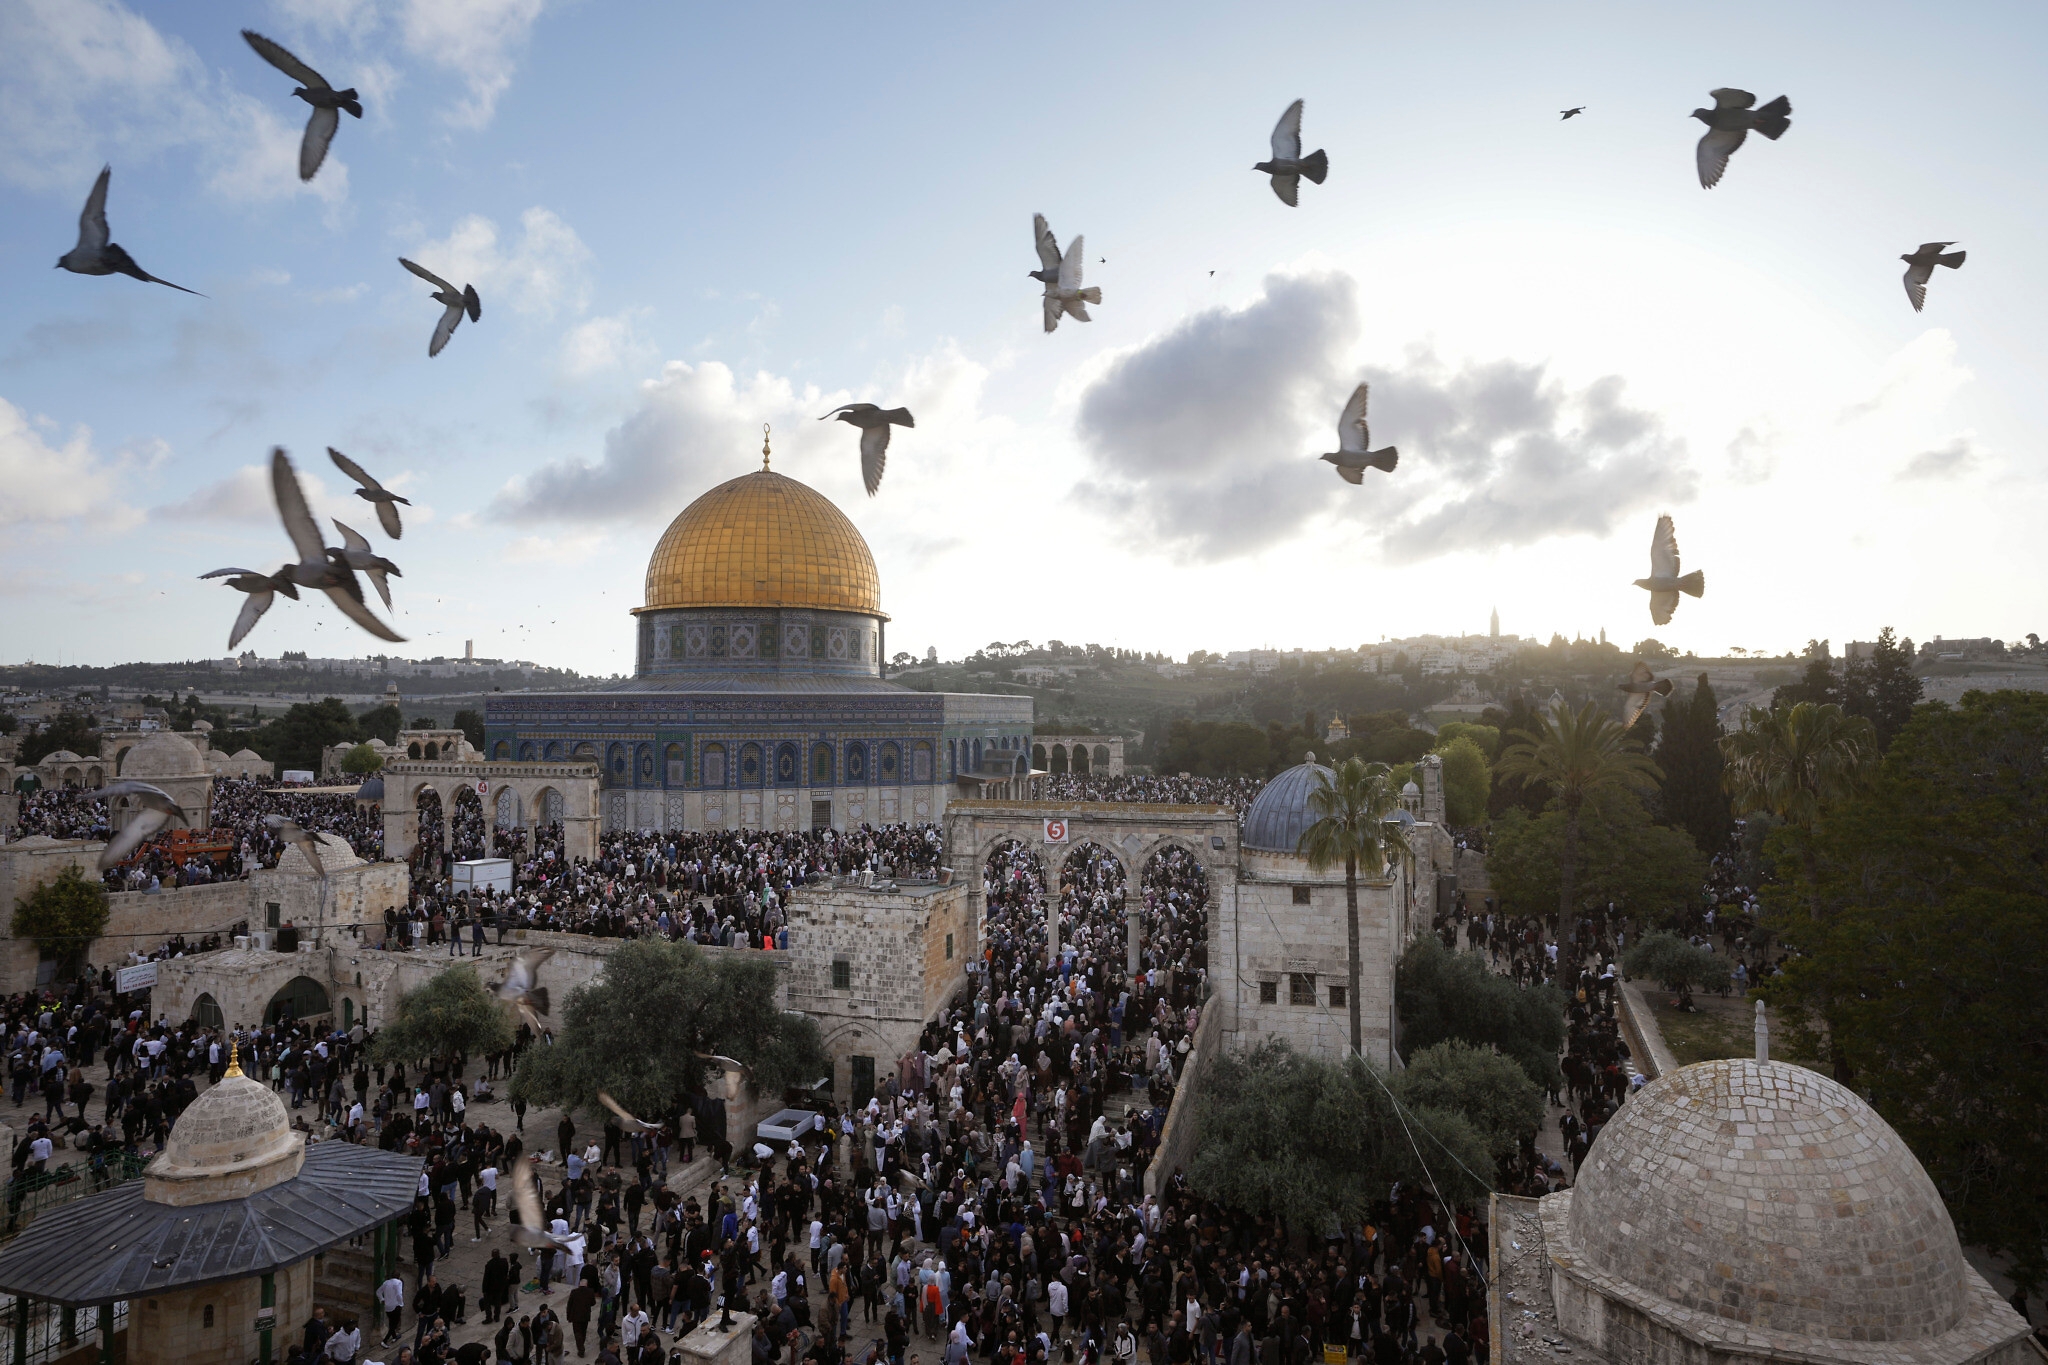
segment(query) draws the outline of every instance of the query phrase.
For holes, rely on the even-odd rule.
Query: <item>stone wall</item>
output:
[[[126,1342],[129,1365],[242,1365],[258,1357],[259,1338],[254,1326],[261,1299],[260,1277],[159,1294],[130,1302]],[[275,1273],[275,1328],[273,1332],[273,1359],[282,1360],[313,1308],[313,1262],[309,1259]]]
[[[1190,1050],[1183,1068],[1155,1154],[1144,1175],[1144,1193],[1155,1197],[1165,1188],[1176,1170],[1186,1170],[1194,1158],[1197,1135],[1197,1115],[1209,1070],[1223,1039],[1223,1011],[1217,1008],[1213,993],[1190,1043]]]
[[[960,988],[971,950],[964,885],[905,882],[893,891],[827,884],[795,890],[787,903],[790,951],[774,955],[788,960],[789,1004],[817,1020],[833,1062],[833,1090],[842,1101],[852,1099],[854,1057],[872,1061],[876,1083],[892,1074],[896,1059],[915,1046],[924,1023]]]

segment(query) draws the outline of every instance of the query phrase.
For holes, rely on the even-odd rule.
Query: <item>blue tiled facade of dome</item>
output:
[[[1273,778],[1253,801],[1244,818],[1239,842],[1244,848],[1287,853],[1296,853],[1302,833],[1316,820],[1308,809],[1308,799],[1316,784],[1314,774],[1318,772],[1333,777],[1333,770],[1320,764],[1303,763],[1284,771]]]

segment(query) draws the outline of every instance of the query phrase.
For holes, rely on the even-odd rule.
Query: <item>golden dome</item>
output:
[[[647,570],[643,611],[680,608],[730,607],[791,607],[856,612],[882,617],[876,561],[853,523],[826,497],[802,483],[764,468],[723,483],[702,495],[675,518],[654,549]]]

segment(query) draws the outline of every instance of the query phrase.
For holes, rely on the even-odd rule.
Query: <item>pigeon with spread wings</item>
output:
[[[1942,254],[1954,242],[1930,242],[1921,244],[1914,253],[1904,254],[1899,258],[1909,263],[1904,276],[1904,288],[1915,312],[1922,311],[1933,268],[1936,264],[1958,270],[1967,258],[1964,251]]]
[[[264,821],[281,840],[300,849],[318,876],[325,877],[326,872],[318,852],[319,848],[331,846],[320,833],[306,828],[285,816],[277,814],[263,816]]]
[[[438,356],[466,313],[473,322],[481,321],[480,299],[473,285],[466,285],[458,292],[452,284],[408,259],[399,258],[399,263],[416,276],[436,286],[433,298],[444,305],[444,312],[430,339],[429,358]]]
[[[202,297],[198,292],[154,276],[143,270],[121,246],[111,242],[105,208],[112,167],[104,165],[80,215],[78,243],[56,262],[56,267],[84,275],[103,276],[118,273],[147,282],[152,282]]]
[[[1629,680],[1617,685],[1617,689],[1628,695],[1624,704],[1627,715],[1624,730],[1630,729],[1642,715],[1652,695],[1669,696],[1674,686],[1669,678],[1656,678],[1645,662],[1637,661]]]
[[[1065,255],[1060,258],[1056,279],[1046,284],[1042,301],[1044,329],[1049,334],[1056,329],[1063,314],[1082,322],[1092,321],[1085,304],[1101,304],[1102,292],[1099,287],[1083,287],[1085,252],[1084,237],[1078,234],[1070,243]]]
[[[376,554],[367,539],[352,528],[335,519],[334,524],[342,534],[344,543],[339,553],[351,569],[361,572],[371,579],[387,609],[391,607],[392,601],[388,585],[388,576],[403,576],[401,570],[391,561]]]
[[[698,1057],[721,1068],[722,1072],[723,1097],[730,1102],[738,1098],[743,1087],[752,1080],[752,1069],[745,1064],[733,1058],[715,1054],[695,1053]]]
[[[327,452],[333,462],[341,471],[360,485],[355,491],[356,496],[372,503],[375,507],[380,524],[387,535],[396,540],[402,538],[402,524],[396,505],[411,505],[408,499],[389,491],[351,459],[330,446]]]
[[[338,128],[339,111],[345,109],[359,121],[364,114],[355,89],[335,90],[325,78],[280,44],[251,30],[243,29],[242,35],[254,51],[270,64],[301,84],[291,93],[313,107],[302,138],[299,159],[299,173],[302,181],[310,181],[322,164]]]
[[[835,418],[861,429],[860,450],[864,485],[870,498],[876,494],[884,473],[891,424],[914,428],[914,419],[907,408],[883,409],[872,403],[851,403],[836,409],[818,420]]]
[[[327,547],[310,510],[285,450],[280,447],[273,450],[272,465],[273,491],[282,522],[300,560],[291,568],[294,581],[300,586],[323,590],[342,613],[371,634],[393,643],[405,640],[370,611],[364,600],[361,585],[343,550]]]
[[[1650,592],[1650,610],[1653,622],[1659,625],[1667,624],[1678,606],[1680,593],[1700,598],[1704,590],[1704,575],[1699,570],[1680,576],[1680,554],[1676,543],[1673,519],[1667,514],[1659,517],[1655,526],[1651,551],[1651,576],[1633,581],[1635,585]]]
[[[1035,249],[1040,261],[1040,268],[1027,272],[1028,277],[1035,279],[1048,286],[1057,285],[1062,258],[1056,239],[1044,214],[1034,214],[1033,221]]]
[[[513,1163],[509,1173],[513,1208],[518,1220],[509,1230],[510,1239],[518,1245],[558,1251],[569,1250],[570,1242],[545,1230],[548,1224],[530,1159],[523,1157]]]
[[[292,577],[293,566],[287,565],[275,574],[267,575],[251,570],[233,567],[217,570],[201,575],[201,580],[227,577],[227,585],[246,594],[246,599],[233,627],[227,647],[232,650],[241,642],[273,604],[275,594],[281,593],[294,600],[298,600],[298,588]]]
[[[537,1036],[547,1031],[540,1017],[551,1013],[548,989],[537,985],[537,973],[541,965],[552,955],[554,949],[516,954],[504,980],[493,990],[496,997],[510,1004]]]
[[[1729,159],[1743,144],[1749,131],[1754,130],[1772,140],[1778,139],[1789,127],[1791,107],[1786,96],[1780,96],[1759,108],[1752,108],[1757,97],[1749,92],[1732,88],[1719,88],[1709,92],[1716,103],[1713,109],[1696,108],[1690,116],[1705,123],[1708,129],[1696,145],[1696,166],[1702,187],[1713,188],[1725,173]]]
[[[1270,137],[1272,160],[1256,163],[1252,169],[1268,173],[1273,191],[1282,202],[1291,207],[1298,206],[1298,189],[1301,178],[1305,176],[1314,183],[1324,183],[1329,163],[1326,152],[1320,149],[1305,157],[1301,153],[1301,129],[1304,101],[1298,98],[1283,112]]]
[[[128,780],[109,784],[88,793],[91,798],[110,801],[123,797],[133,798],[139,808],[109,842],[99,857],[98,867],[102,872],[125,860],[148,838],[172,822],[190,827],[190,821],[182,806],[161,788],[140,781]]]
[[[616,1115],[627,1132],[632,1133],[644,1133],[659,1132],[661,1125],[640,1120],[630,1113],[607,1093],[599,1090],[597,1097],[602,1105]]]
[[[1370,440],[1367,419],[1369,385],[1361,382],[1353,392],[1339,419],[1339,451],[1322,454],[1319,459],[1331,462],[1342,479],[1354,485],[1362,484],[1364,468],[1370,467],[1390,472],[1397,467],[1399,451],[1391,446],[1375,451],[1368,449]]]

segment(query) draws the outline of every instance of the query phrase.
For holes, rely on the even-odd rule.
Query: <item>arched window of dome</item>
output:
[[[983,742],[978,738],[973,741],[972,758],[972,771],[977,773],[982,769],[983,755]]]
[[[831,745],[820,742],[812,747],[810,770],[811,786],[832,785],[834,780],[834,759]]]
[[[526,762],[534,761],[538,758],[537,746],[532,740],[520,743],[518,755],[519,761]]]
[[[650,743],[643,743],[637,746],[635,757],[635,768],[639,781],[644,784],[653,782],[656,774],[654,749]]]
[[[775,780],[778,785],[793,786],[797,784],[800,775],[798,754],[795,744],[786,742],[777,747],[775,759]]]
[[[947,743],[947,775],[949,778],[958,776],[958,741],[949,739]]]
[[[563,747],[559,741],[549,741],[545,747],[544,754],[546,761],[560,761],[563,756]]]
[[[580,760],[595,760],[597,755],[596,749],[593,743],[587,741],[576,744],[573,750],[573,756]]]
[[[910,777],[913,782],[930,782],[933,776],[932,769],[933,750],[931,744],[925,741],[917,741],[912,749]]]
[[[500,740],[493,747],[493,760],[509,760],[512,755],[512,747],[509,741]]]
[[[680,743],[669,743],[664,750],[664,761],[665,783],[670,786],[684,785],[688,779],[687,751]]]
[[[854,741],[847,744],[844,765],[844,770],[848,784],[859,784],[865,782],[867,775],[867,748],[864,742]]]
[[[722,788],[726,782],[726,750],[722,744],[712,743],[706,745],[703,751],[701,769],[704,788]]]
[[[744,745],[740,751],[738,777],[741,786],[758,787],[762,785],[765,777],[765,761],[761,745],[751,742]]]
[[[897,783],[901,778],[900,749],[896,742],[889,741],[882,744],[878,755],[877,772],[880,780],[885,783]]]

